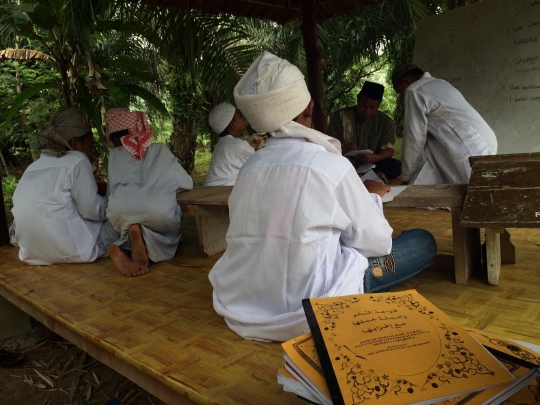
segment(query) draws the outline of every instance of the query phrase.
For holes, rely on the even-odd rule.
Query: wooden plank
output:
[[[455,270],[455,280],[457,284],[466,285],[473,271],[479,266],[481,254],[480,237],[479,229],[473,228],[465,228],[460,225],[460,221],[463,210],[459,207],[452,207],[452,232],[454,252]]]
[[[223,318],[214,311],[212,297],[212,287],[208,280],[208,271],[197,267],[181,267],[164,262],[152,265],[148,274],[138,278],[127,278],[120,275],[109,258],[102,258],[93,263],[44,266],[28,266],[17,259],[18,249],[8,246],[0,248],[0,295],[6,296],[10,301],[89,353],[170,404],[194,403],[208,405],[257,404],[261,405],[302,403],[295,396],[284,392],[277,382],[277,371],[283,365],[282,350],[279,343],[262,343],[243,339],[229,329]],[[195,241],[195,232],[186,229],[185,237]],[[207,269],[216,261],[212,258],[207,258]]]
[[[439,185],[415,185],[409,186],[392,201],[384,204],[385,206],[400,207],[434,207],[438,208],[451,207],[462,207],[467,190],[467,185],[456,185],[443,184]]]
[[[195,403],[166,386],[162,385],[160,381],[145,374],[117,357],[113,354],[99,347],[59,322],[20,298],[6,289],[0,287],[0,295],[26,313],[40,322],[48,328],[62,337],[75,345],[99,361],[132,381],[169,405],[189,405]]]
[[[191,205],[190,209],[195,217],[197,226],[199,245],[202,252],[207,255],[210,256],[223,251],[226,249],[226,235],[229,225],[229,213],[228,206],[196,205]]]
[[[533,152],[531,153],[510,154],[500,155],[474,156],[469,157],[469,161],[472,167],[473,166],[478,163],[487,163],[502,162],[500,163],[520,161],[522,162],[530,160],[540,160],[540,152]]]
[[[180,192],[177,193],[177,201],[179,204],[204,205],[219,205],[224,206],[228,205],[228,200],[233,187],[234,186],[195,186],[193,190]]]
[[[468,193],[464,205],[463,216],[461,222],[463,226],[484,228],[540,227],[540,207],[538,203],[540,196],[540,153],[528,154],[477,157],[471,159],[473,164]]]
[[[494,232],[489,228],[486,228],[485,232],[486,248],[487,265],[488,279],[488,283],[495,286],[499,284],[499,280],[501,265],[500,237],[500,233]]]

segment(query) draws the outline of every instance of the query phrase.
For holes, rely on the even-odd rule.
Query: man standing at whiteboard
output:
[[[468,103],[460,92],[446,81],[434,78],[428,72],[424,72],[415,64],[407,64],[395,70],[392,76],[393,87],[404,99],[405,110],[402,155],[402,179],[405,184],[439,184],[443,183],[458,184],[468,184],[471,168],[468,160],[470,156],[493,155],[497,153],[497,140],[493,131],[475,109]]]

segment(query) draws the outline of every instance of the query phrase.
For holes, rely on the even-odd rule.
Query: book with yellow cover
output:
[[[489,333],[469,328],[465,328],[467,332],[486,348],[489,351],[513,374],[516,379],[511,383],[496,387],[464,395],[442,402],[436,405],[475,405],[498,404],[504,401],[523,390],[527,390],[529,384],[539,376],[540,354],[518,343]]]
[[[517,378],[511,383],[462,395],[437,403],[437,405],[484,405],[501,403],[506,400],[527,395],[531,390],[531,382],[540,375],[537,365],[540,366],[540,354],[516,342],[478,330],[467,328],[466,331],[489,349],[495,349],[493,353],[502,364]],[[281,344],[285,352],[286,366],[281,368],[278,374],[278,383],[283,385],[285,391],[292,392],[309,402],[319,404],[331,404],[329,392],[311,333],[290,340]],[[515,402],[512,404],[534,404],[535,402]],[[506,356],[500,354],[505,352]]]
[[[286,362],[285,367],[296,379],[304,383],[318,399],[321,404],[330,403],[330,392],[329,392],[311,333],[308,333],[283,343],[282,346],[286,354],[284,357]]]
[[[375,404],[391,405],[420,403],[430,404],[464,394],[508,383],[514,380],[512,374],[458,324],[414,290],[399,292],[357,295],[303,300],[304,308],[327,384],[334,405]]]

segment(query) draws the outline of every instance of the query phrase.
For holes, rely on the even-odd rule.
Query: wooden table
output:
[[[510,236],[505,228],[540,228],[540,153],[470,157],[472,169],[469,186],[461,220],[461,226],[486,229],[486,252],[488,272],[488,282],[493,285],[498,285],[501,264],[515,264],[515,249],[510,240]]]

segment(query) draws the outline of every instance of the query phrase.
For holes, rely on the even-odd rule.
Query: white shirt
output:
[[[230,134],[220,138],[214,149],[205,186],[227,186],[234,185],[237,176],[240,169],[255,152],[248,142],[239,138],[235,138]]]
[[[402,157],[402,177],[405,182],[413,180],[414,184],[453,183],[453,184],[468,183],[471,170],[468,158],[472,156],[497,154],[497,142],[494,132],[473,107],[465,99],[459,91],[444,80],[436,79],[426,72],[419,80],[411,84],[405,91],[405,112]]]
[[[117,147],[111,150],[109,157],[109,170],[108,177],[109,203],[107,209],[107,216],[116,231],[120,233],[127,231],[132,224],[140,224],[158,232],[179,231],[180,227],[181,209],[176,199],[176,191],[193,189],[193,183],[192,179],[181,166],[177,159],[165,145],[154,143],[149,146],[144,155],[142,160],[137,160],[123,147]]]
[[[392,229],[383,215],[380,198],[373,200],[348,160],[302,138],[269,138],[264,149],[257,152],[241,169],[229,200],[230,224],[227,236],[227,250],[210,272],[209,277],[213,287],[214,309],[223,316],[231,329],[247,339],[284,341],[309,331],[301,302],[304,298],[342,295],[363,293],[363,280],[369,257],[390,254]]]
[[[26,263],[34,265],[45,265],[57,263],[74,263],[91,262],[106,253],[106,246],[97,244],[98,237],[105,217],[106,198],[97,195],[97,187],[88,158],[82,152],[70,151],[64,156],[59,158],[44,154],[26,169],[13,195],[13,209],[14,223],[10,231],[11,243],[20,246],[19,258]]]

